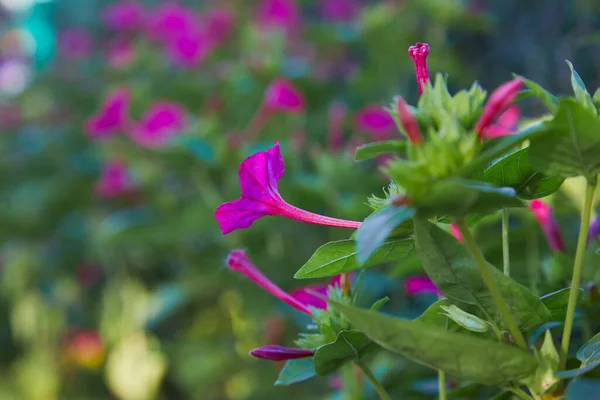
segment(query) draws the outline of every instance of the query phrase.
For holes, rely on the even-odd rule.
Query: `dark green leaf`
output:
[[[334,342],[322,346],[315,352],[314,359],[314,367],[317,374],[322,376],[330,374],[334,372],[345,363],[351,360],[356,361],[360,361],[364,354],[376,346],[363,332],[351,330],[346,330],[340,332]]]
[[[487,212],[494,211],[506,207],[522,207],[523,203],[516,197],[514,188],[498,188],[483,182],[451,178],[438,181],[430,186],[426,199],[420,201],[417,207],[419,215],[424,217],[435,216],[450,216],[456,218],[462,218],[469,214],[483,214]]]
[[[275,383],[276,386],[285,386],[301,382],[316,376],[313,358],[304,358],[300,359],[288,360],[281,371],[277,380]]]
[[[390,300],[388,296],[385,297],[378,300],[372,305],[370,309],[373,311],[377,311]]]
[[[548,109],[552,114],[556,113],[558,106],[558,102],[555,96],[554,96],[538,84],[528,79],[518,76],[531,91]]]
[[[413,217],[415,213],[414,209],[405,205],[400,207],[392,206],[388,206],[377,211],[369,216],[360,226],[357,231],[356,237],[357,241],[357,250],[356,261],[361,265],[365,263],[377,249],[377,248],[383,244],[390,234],[397,226]]]
[[[511,345],[435,328],[429,324],[418,321],[410,321],[394,318],[378,313],[359,309],[346,305],[334,303],[337,308],[358,328],[374,341],[389,350],[400,354],[414,361],[433,368],[443,370],[459,379],[469,380],[488,385],[502,385],[525,379],[535,374],[537,367],[537,362],[531,355]]]
[[[595,114],[598,114],[592,98],[587,90],[585,84],[579,75],[574,68],[571,62],[567,60],[567,63],[571,71],[571,82],[574,94],[577,100],[582,106],[591,111]]]
[[[570,292],[570,288],[565,288],[560,290],[541,297],[540,299],[544,304],[551,314],[551,321],[564,321],[568,304],[568,301]],[[580,294],[585,292],[583,289],[580,289]]]
[[[529,163],[529,149],[525,148],[517,151],[501,159],[485,170],[484,175],[484,181],[499,187],[511,187],[515,189],[518,197],[529,200],[547,196],[557,191],[563,183],[564,179],[559,177],[546,176],[534,170]]]
[[[452,303],[469,312],[473,313],[469,307],[474,306],[478,308],[482,316],[492,318],[496,323],[501,324],[502,318],[498,311],[492,296],[484,282],[477,267],[467,249],[452,236],[435,225],[421,219],[415,219],[416,250],[422,262],[423,267],[436,286]],[[539,298],[533,294],[530,290],[507,277],[503,273],[493,266],[488,264],[489,269],[514,317],[522,330],[526,330],[542,324],[550,319],[550,313]]]
[[[357,248],[355,240],[342,240],[328,243],[320,247],[306,263],[298,270],[294,276],[297,279],[315,278],[333,276],[341,273],[351,271],[363,267],[369,267],[404,258],[414,249],[414,242],[412,238],[405,238],[401,239],[389,239],[379,246],[369,258],[363,266],[359,265],[356,260]]]
[[[560,99],[559,109],[553,120],[544,123],[543,134],[531,140],[529,156],[531,164],[534,168],[547,174],[560,176],[565,178],[582,175],[593,180],[600,171],[600,126],[600,121],[595,114],[585,108],[572,98]]]
[[[386,141],[380,141],[367,144],[361,146],[356,149],[355,158],[356,161],[360,161],[364,160],[371,159],[379,155],[388,153],[400,155],[404,154],[406,147],[406,140],[388,140]]]

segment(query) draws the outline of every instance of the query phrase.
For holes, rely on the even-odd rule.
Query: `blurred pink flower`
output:
[[[151,13],[148,24],[148,35],[153,39],[164,42],[180,36],[198,28],[200,21],[198,15],[191,10],[173,1],[169,1],[160,5]]]
[[[336,275],[330,279],[328,283],[307,286],[295,289],[291,292],[291,296],[305,305],[324,310],[327,309],[327,303],[328,302],[312,293],[317,293],[323,297],[327,297],[329,288],[331,286],[341,288],[341,279],[342,275]]]
[[[233,29],[235,20],[235,15],[228,8],[215,8],[207,12],[205,17],[206,33],[211,42],[214,46],[218,45],[226,39]]]
[[[257,26],[260,30],[269,31],[273,29],[277,29],[282,30],[288,33],[291,33],[299,28],[301,21],[301,17],[300,12],[294,0],[261,0],[257,7],[256,14],[256,22]]]
[[[84,124],[84,129],[87,135],[93,139],[102,139],[113,135],[119,131],[126,129],[128,122],[128,112],[130,95],[128,90],[123,88],[119,88],[110,93],[105,99],[104,102],[97,113],[86,120]]]
[[[204,34],[198,31],[193,31],[191,30],[170,39],[167,44],[167,52],[172,62],[179,67],[188,68],[192,68],[197,66],[202,63],[210,51],[211,42]]]
[[[111,198],[118,197],[131,192],[133,189],[133,182],[129,173],[127,166],[123,163],[119,161],[110,161],[104,165],[100,178],[96,186],[95,192],[98,197],[106,199]]]
[[[500,85],[490,96],[478,121],[476,124],[474,129],[478,134],[480,138],[486,137],[486,131],[501,114],[507,109],[519,92],[523,83],[521,79],[517,78]]]
[[[349,22],[354,20],[358,17],[360,10],[356,0],[320,0],[320,14],[324,20],[334,22]]]
[[[509,135],[516,133],[516,129],[519,121],[520,115],[519,108],[515,105],[511,106],[499,116],[496,122],[486,127],[483,132],[482,136],[489,139]]]
[[[405,288],[405,292],[410,296],[421,294],[441,294],[438,289],[428,276],[422,275],[424,276],[413,276],[406,279],[404,283]]]
[[[332,153],[339,152],[343,146],[343,133],[344,121],[346,113],[346,107],[344,103],[340,101],[336,101],[329,107],[328,114],[328,128],[327,132],[328,146],[328,150]]]
[[[277,78],[266,88],[264,99],[264,105],[268,110],[272,111],[292,113],[299,113],[304,111],[304,99],[302,93],[289,81],[283,78]]]
[[[58,37],[58,50],[61,57],[67,60],[79,60],[87,58],[92,53],[93,47],[92,37],[86,30],[79,28],[71,28],[60,33]]]
[[[558,252],[565,253],[566,249],[562,237],[560,227],[553,215],[550,206],[539,199],[537,199],[530,201],[529,208],[539,223],[545,235],[552,252]]]
[[[184,130],[186,113],[179,105],[168,102],[159,102],[152,105],[146,112],[138,123],[131,129],[130,136],[134,142],[144,147],[151,148],[158,148],[166,144],[171,138]]]
[[[279,143],[275,141],[275,146],[266,151],[261,151],[245,159],[240,165],[238,172],[241,189],[241,198],[219,205],[214,214],[224,235],[238,229],[244,229],[250,227],[254,221],[264,216],[281,216],[298,221],[311,224],[356,229],[360,226],[360,222],[337,219],[316,214],[295,207],[286,202],[278,192],[278,181],[283,175],[285,170],[284,161],[281,155]]]
[[[312,357],[314,354],[314,350],[284,347],[279,345],[267,345],[250,351],[250,355],[251,355],[257,358],[265,359],[273,361],[282,361],[301,358]]]
[[[108,45],[106,55],[107,64],[114,68],[124,68],[130,65],[135,59],[137,54],[134,46],[132,42],[125,38],[119,38],[113,42]]]
[[[102,14],[102,18],[105,25],[109,28],[116,30],[120,30],[135,31],[144,27],[146,11],[143,5],[134,0],[121,0],[110,4],[105,8]]]
[[[355,119],[355,124],[357,129],[368,134],[375,140],[383,140],[389,138],[394,131],[395,127],[395,123],[392,117],[385,111],[383,107],[375,105],[370,105],[357,112]]]

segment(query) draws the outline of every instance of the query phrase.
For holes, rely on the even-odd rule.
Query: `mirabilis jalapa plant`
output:
[[[312,224],[357,229],[350,239],[324,244],[295,275],[298,279],[341,276],[327,291],[308,292],[329,304],[312,307],[279,290],[255,269],[242,251],[233,251],[227,260],[231,269],[241,272],[279,298],[314,319],[311,333],[303,335],[294,349],[272,345],[252,351],[253,356],[275,360],[288,360],[277,383],[290,384],[318,375],[326,375],[351,362],[361,367],[383,400],[391,398],[364,361],[366,356],[383,348],[439,371],[439,399],[446,399],[446,373],[452,380],[495,386],[520,399],[562,398],[569,380],[600,366],[599,333],[576,353],[581,368],[566,370],[583,260],[600,163],[600,89],[592,98],[570,63],[575,97],[556,98],[533,82],[520,76],[498,87],[486,101],[487,93],[476,83],[452,96],[448,91],[445,78],[440,74],[431,83],[426,60],[430,46],[419,42],[408,50],[415,66],[420,98],[416,107],[409,106],[403,98],[397,96],[387,110],[407,140],[384,140],[358,147],[355,159],[366,160],[385,153],[397,156],[381,169],[392,180],[383,198],[372,196],[367,203],[375,211],[361,223],[314,214],[287,204],[277,190],[277,181],[283,176],[284,166],[277,142],[270,150],[252,155],[240,165],[241,198],[220,206],[214,213],[224,234],[248,227],[259,217],[277,215]],[[536,199],[550,195],[559,189],[565,178],[583,175],[588,181],[570,287],[541,297],[511,278],[508,239],[508,209],[527,205],[524,201],[533,200],[530,207],[545,232],[553,251],[566,252],[548,206]],[[367,311],[354,306],[358,284],[353,289],[347,274],[351,271],[402,259],[414,250],[441,298],[415,320],[399,319],[376,312],[384,299]],[[503,272],[487,262],[470,229],[485,215],[502,212]],[[552,116],[530,124],[517,132],[518,109],[511,105],[517,97],[537,96],[548,108]],[[561,345],[557,351],[548,326],[559,321],[564,326]],[[452,222],[452,235],[443,225]],[[545,331],[541,345],[535,339]]]

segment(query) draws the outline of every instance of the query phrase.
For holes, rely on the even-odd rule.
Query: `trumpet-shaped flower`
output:
[[[108,28],[116,30],[133,31],[143,28],[145,20],[145,10],[142,4],[134,0],[122,0],[109,5],[104,9],[102,17],[104,23]]]
[[[370,105],[357,112],[355,119],[355,124],[358,130],[366,133],[376,140],[384,140],[391,136],[395,128],[395,123],[392,117],[385,111],[383,107],[374,105]]]
[[[273,361],[282,361],[301,358],[312,357],[314,354],[314,350],[302,349],[285,347],[278,345],[267,345],[250,351],[250,355],[251,355],[257,358],[265,359]]]
[[[291,296],[293,297],[302,303],[318,309],[327,309],[327,302],[315,294],[318,294],[323,297],[327,297],[329,288],[331,286],[341,288],[341,279],[342,275],[333,276],[328,283],[312,285],[296,289],[291,292]]]
[[[429,75],[428,68],[426,60],[429,54],[430,50],[428,43],[423,43],[417,42],[414,46],[410,46],[408,52],[414,64],[415,70],[416,79],[418,87],[419,93],[421,96],[423,93],[423,87],[430,81]]]
[[[278,181],[283,176],[285,168],[283,159],[280,152],[279,142],[275,142],[274,146],[267,151],[261,151],[245,159],[240,165],[238,172],[241,189],[241,198],[222,204],[217,208],[214,214],[224,235],[236,230],[250,227],[256,219],[266,216],[281,216],[306,223],[328,226],[356,229],[360,226],[360,222],[337,219],[316,214],[300,209],[289,204],[282,198],[278,191]]]
[[[549,205],[538,199],[530,201],[529,206],[531,211],[539,223],[545,235],[550,247],[553,252],[566,252],[566,248],[563,241],[559,224],[553,216],[552,211]]]
[[[107,96],[103,104],[98,112],[87,120],[84,124],[84,129],[87,135],[93,139],[101,139],[111,136],[120,130],[124,130],[128,123],[128,111],[130,94],[127,90],[122,88],[114,91]]]
[[[144,147],[151,148],[157,148],[163,146],[166,142],[185,128],[185,119],[186,113],[181,107],[173,103],[165,102],[160,102],[153,105],[142,117],[139,123],[134,126],[130,133],[131,139],[136,143]]]
[[[490,139],[503,136],[511,135],[515,133],[520,116],[520,112],[517,106],[511,106],[499,116],[496,122],[490,125],[483,130],[482,137]]]
[[[406,279],[404,283],[404,288],[406,293],[411,296],[422,294],[435,294],[439,295],[441,294],[439,290],[431,280],[428,276],[413,276]]]
[[[509,106],[519,92],[523,82],[521,78],[516,78],[501,85],[492,93],[484,108],[483,112],[475,126],[475,130],[480,138],[486,136],[485,132],[493,123]]]

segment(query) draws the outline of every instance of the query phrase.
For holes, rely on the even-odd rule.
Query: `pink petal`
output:
[[[84,124],[84,128],[88,136],[93,139],[101,139],[112,135],[119,130],[123,130],[127,126],[129,101],[130,95],[127,89],[118,89],[108,95],[105,100],[98,113],[89,118]]]
[[[282,29],[288,32],[291,32],[299,27],[301,18],[299,10],[294,0],[262,0],[257,8],[256,21],[259,29]]]
[[[242,196],[251,198],[269,203],[269,199],[274,199],[281,200],[278,190],[278,182],[285,172],[285,167],[283,157],[281,156],[279,143],[276,140],[273,147],[266,151],[262,151],[246,158],[240,165],[238,172],[241,188]]]
[[[271,83],[266,89],[264,103],[269,110],[281,112],[296,113],[302,112],[304,109],[304,100],[302,94],[288,81],[282,78],[278,78]]]
[[[140,122],[134,126],[130,133],[131,139],[139,145],[150,148],[157,148],[163,146],[171,138],[185,129],[185,111],[177,104],[165,102],[160,102],[153,105],[142,117]]]
[[[254,221],[265,216],[276,214],[275,207],[260,201],[243,197],[220,205],[215,211],[214,216],[218,222],[223,235],[226,235],[237,229],[244,229],[252,226]]]
[[[552,211],[549,205],[538,199],[536,199],[529,202],[530,209],[541,226],[552,251],[566,253],[566,248],[563,241],[559,224],[553,216]]]
[[[96,195],[101,198],[111,198],[120,196],[131,191],[133,187],[133,183],[128,171],[127,167],[124,163],[117,161],[110,161],[105,165],[103,169],[95,190]]]
[[[300,302],[308,306],[324,310],[327,309],[327,302],[324,300],[314,295],[313,292],[320,294],[323,296],[327,297],[329,285],[325,284],[320,285],[314,285],[296,289],[291,292],[291,296]]]
[[[212,43],[219,44],[228,37],[234,27],[235,19],[235,15],[229,10],[225,8],[217,8],[209,11],[206,16],[207,33]]]
[[[504,136],[511,135],[516,133],[516,129],[520,116],[519,110],[517,106],[511,106],[503,113],[499,117],[495,124],[492,124],[485,128],[482,136],[489,139]]]
[[[368,134],[377,140],[380,140],[388,138],[395,128],[395,123],[392,117],[380,106],[371,105],[364,108],[357,113],[355,118],[355,122],[357,129]]]
[[[474,129],[482,138],[485,131],[506,109],[508,107],[519,92],[523,82],[521,79],[517,78],[503,84],[496,89],[491,95],[485,107],[481,116],[476,124]]]
[[[174,37],[169,40],[167,46],[167,52],[171,61],[176,65],[185,68],[192,68],[197,66],[203,62],[210,52],[211,48],[209,38],[202,33],[189,31]]]
[[[152,38],[159,41],[166,42],[172,39],[188,32],[198,27],[200,18],[191,10],[175,2],[171,1],[162,4],[151,14],[148,26],[148,35]]]
[[[428,276],[414,276],[406,279],[405,282],[405,292],[410,296],[421,294],[440,294],[438,289]]]

